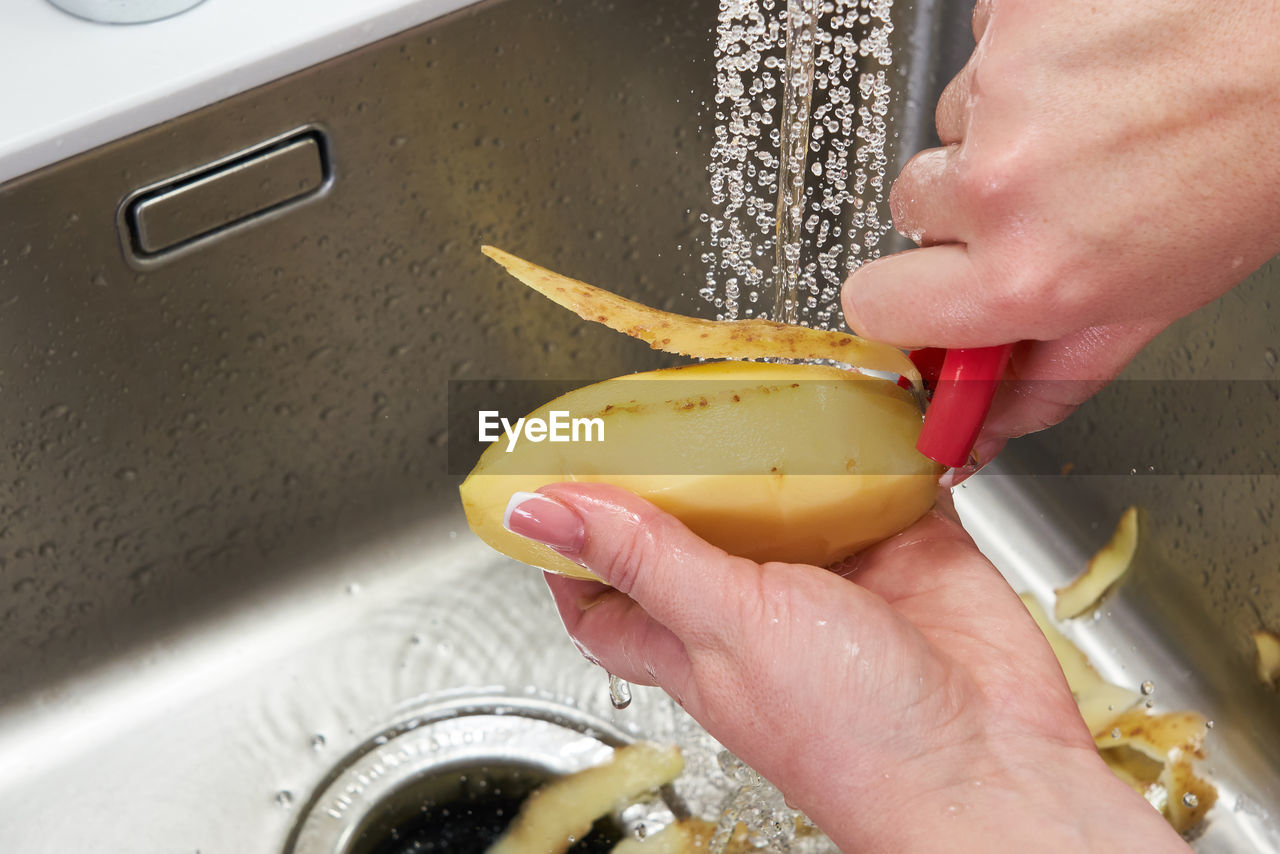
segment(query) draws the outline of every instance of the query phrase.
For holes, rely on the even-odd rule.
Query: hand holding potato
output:
[[[857,333],[903,346],[974,347],[1017,343],[1007,375],[1014,382],[997,397],[978,454],[987,459],[1006,439],[1055,424],[1120,371],[1147,342],[1170,323],[1219,296],[1280,250],[1280,160],[1271,153],[1280,128],[1280,8],[1273,0],[1208,5],[1180,0],[1098,3],[1079,0],[979,0],[974,16],[976,51],[937,104],[937,128],[945,147],[922,152],[907,165],[893,187],[891,202],[896,228],[924,247],[867,264],[849,278],[842,297],[847,321]]]
[[[512,532],[555,547],[612,585],[547,575],[562,618],[584,654],[627,680],[662,686],[720,741],[778,786],[846,851],[935,851],[943,838],[951,851],[988,851],[994,838],[1013,850],[1109,850],[1186,851],[1186,846],[1151,807],[1110,772],[1099,758],[1047,642],[1017,597],[953,519],[939,510],[832,572],[806,565],[755,562],[731,556],[696,537],[679,521],[629,493],[611,485],[559,483],[515,500],[507,522]]]

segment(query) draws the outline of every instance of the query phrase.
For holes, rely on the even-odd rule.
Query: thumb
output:
[[[971,246],[953,243],[936,245],[888,255],[856,269],[842,288],[842,305],[848,325],[859,335],[903,347],[973,348],[999,345],[1026,339],[1053,340],[1089,324],[1080,316],[1080,307],[1065,298],[1070,288],[1032,290],[1020,272],[977,263]]]

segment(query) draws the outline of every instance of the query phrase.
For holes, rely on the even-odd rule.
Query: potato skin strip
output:
[[[1256,647],[1256,654],[1257,674],[1261,683],[1274,688],[1280,680],[1280,636],[1268,630],[1262,629],[1253,632],[1252,637]]]
[[[1092,735],[1097,736],[1108,732],[1119,717],[1140,702],[1143,697],[1138,693],[1104,681],[1079,648],[1056,628],[1038,601],[1029,594],[1021,594],[1022,601],[1048,641],[1063,671],[1081,714]]]
[[[1216,786],[1196,774],[1195,761],[1204,759],[1203,742],[1209,726],[1203,715],[1188,711],[1156,713],[1138,704],[1142,696],[1103,680],[1080,649],[1057,629],[1037,601],[1028,593],[1020,597],[1051,646],[1101,756],[1112,772],[1155,807],[1178,833],[1186,833],[1200,824],[1217,799]]]
[[[1138,512],[1136,507],[1130,507],[1123,514],[1110,541],[1091,559],[1085,572],[1064,587],[1056,590],[1055,619],[1062,620],[1077,617],[1092,610],[1129,569],[1138,546]]]
[[[830,360],[862,369],[902,375],[918,390],[922,389],[921,374],[904,353],[891,346],[833,330],[819,330],[761,319],[718,321],[690,317],[653,308],[533,264],[488,244],[481,251],[524,284],[586,320],[599,323],[649,344],[652,349],[704,359],[739,359]]]
[[[588,833],[595,820],[647,792],[673,781],[683,771],[683,759],[678,747],[664,747],[642,742],[615,749],[612,758],[604,763],[553,781],[538,789],[527,798],[519,813],[505,832],[488,850],[486,854],[560,854]]]

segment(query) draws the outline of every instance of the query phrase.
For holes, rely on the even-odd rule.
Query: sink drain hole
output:
[[[484,852],[515,818],[523,801],[543,783],[607,762],[615,748],[634,741],[631,736],[577,708],[538,698],[482,695],[428,701],[407,710],[385,730],[349,754],[313,792],[285,846],[284,854],[429,854],[433,852]],[[662,826],[684,810],[673,792],[664,790],[662,798],[647,806],[603,818],[571,850],[577,854],[609,850],[641,824]]]
[[[487,764],[435,773],[407,783],[382,801],[361,824],[345,854],[482,854],[505,831],[529,793],[555,777],[534,766]],[[574,854],[609,852],[622,837],[622,831],[610,816],[597,821],[589,834],[568,850]]]

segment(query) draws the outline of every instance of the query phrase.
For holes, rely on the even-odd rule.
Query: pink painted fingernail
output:
[[[561,502],[540,493],[528,492],[517,492],[512,495],[504,513],[503,526],[508,531],[544,544],[571,559],[581,552],[585,541],[585,531],[583,521],[575,511]]]

